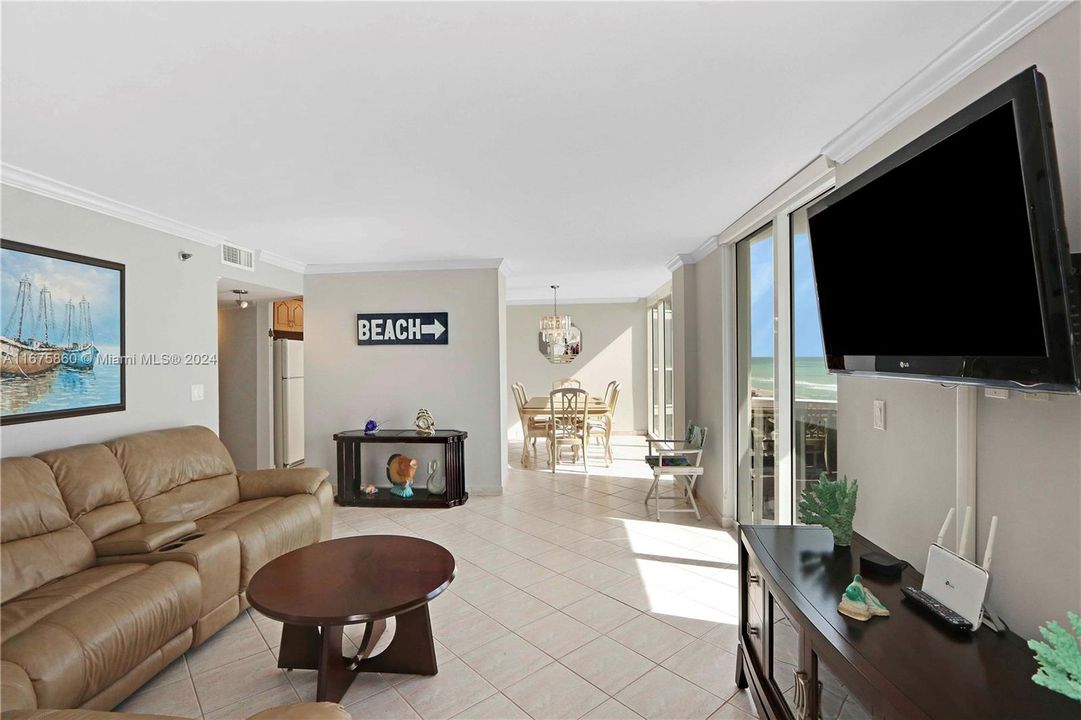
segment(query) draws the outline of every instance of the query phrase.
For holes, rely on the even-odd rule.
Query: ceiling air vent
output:
[[[227,243],[221,243],[221,264],[251,271],[254,271],[254,266],[255,256],[253,251],[239,246]]]

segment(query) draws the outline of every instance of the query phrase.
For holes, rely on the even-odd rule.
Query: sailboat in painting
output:
[[[66,331],[64,341],[62,345],[63,352],[62,363],[64,367],[79,370],[92,370],[99,351],[94,343],[93,330],[89,301],[83,296],[77,307],[70,298],[66,305]]]
[[[49,342],[49,333],[52,322],[52,302],[51,293],[46,286],[40,290],[36,329],[43,337],[31,337],[32,312],[31,281],[27,275],[20,279],[15,305],[4,329],[4,335],[0,337],[0,375],[28,377],[52,371],[60,365],[63,353]]]

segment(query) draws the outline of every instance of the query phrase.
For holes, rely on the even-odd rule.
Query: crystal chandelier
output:
[[[573,324],[570,315],[560,315],[558,311],[557,296],[558,285],[551,285],[553,292],[553,314],[541,317],[539,325],[539,350],[550,362],[560,364],[572,362],[581,351],[581,331]]]

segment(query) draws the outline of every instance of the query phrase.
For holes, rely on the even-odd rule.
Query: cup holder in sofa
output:
[[[157,552],[165,552],[177,549],[183,546],[185,542],[173,542],[158,548]]]
[[[184,536],[180,538],[178,542],[182,543],[197,539],[202,537],[206,534],[202,532],[196,532]]]

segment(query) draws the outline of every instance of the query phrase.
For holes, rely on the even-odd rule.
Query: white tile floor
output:
[[[755,714],[748,693],[734,687],[737,600],[735,540],[710,519],[695,520],[693,514],[663,515],[661,524],[649,519],[642,503],[650,482],[641,437],[614,437],[616,461],[603,468],[598,447],[592,449],[591,473],[563,464],[554,475],[544,467],[523,469],[519,463],[520,447],[511,447],[512,469],[502,497],[472,497],[464,507],[446,510],[336,508],[334,536],[386,533],[416,535],[446,546],[458,560],[458,573],[450,589],[430,604],[440,671],[435,677],[360,675],[342,701],[354,718],[438,720],[444,718],[614,718],[746,720]],[[315,671],[283,671],[275,668],[280,625],[250,610],[202,646],[186,654],[117,709],[211,719],[246,717],[264,708],[314,698]],[[359,641],[360,625],[346,634]]]

